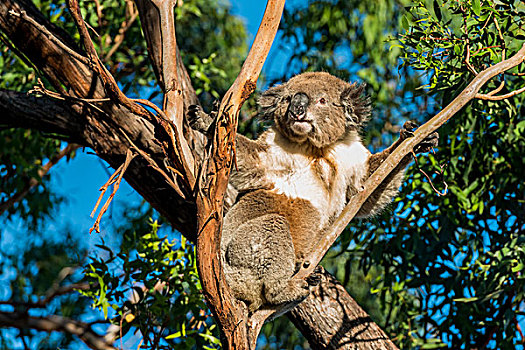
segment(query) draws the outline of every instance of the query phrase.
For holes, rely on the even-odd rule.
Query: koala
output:
[[[274,121],[273,125],[255,141],[238,134],[236,142],[237,166],[232,169],[230,183],[239,193],[233,205],[225,215],[220,245],[222,262],[226,279],[235,296],[246,303],[251,313],[265,305],[300,302],[309,295],[309,284],[315,284],[316,278],[304,280],[291,278],[303,264],[307,265],[306,257],[314,249],[326,230],[342,211],[351,196],[355,195],[367,179],[404,138],[411,136],[411,130],[417,125],[407,122],[399,140],[382,152],[372,155],[361,142],[359,132],[371,114],[370,99],[363,95],[364,85],[351,84],[324,72],[310,72],[297,75],[284,84],[271,87],[260,96],[258,103],[260,117]],[[358,216],[364,218],[377,214],[391,201],[403,181],[404,169],[410,160],[407,156],[373,193],[359,211]],[[189,123],[194,128],[209,135],[214,117],[207,114],[197,106],[190,106],[188,114]],[[420,152],[437,145],[437,134],[433,134],[417,147]]]

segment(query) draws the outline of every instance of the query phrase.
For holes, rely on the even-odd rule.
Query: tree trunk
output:
[[[308,298],[287,314],[288,317],[307,339],[312,347],[316,349],[344,349],[367,350],[393,350],[398,349],[380,328],[373,322],[369,316],[350,296],[337,279],[325,271],[323,275],[321,284],[314,289]]]

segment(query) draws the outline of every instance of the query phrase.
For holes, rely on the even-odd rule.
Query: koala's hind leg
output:
[[[232,237],[225,252],[225,261],[230,271],[244,271],[244,275],[236,274],[227,275],[228,283],[239,299],[246,301],[249,306],[249,311],[253,312],[263,304],[278,304],[303,300],[309,293],[307,281],[301,280],[291,280],[295,267],[295,254],[288,222],[283,216],[275,214],[266,214],[247,221],[241,225],[234,231],[224,233]]]

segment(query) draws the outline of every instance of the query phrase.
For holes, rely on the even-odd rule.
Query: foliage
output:
[[[80,278],[79,268],[84,264],[83,258],[86,252],[74,242],[69,234],[65,234],[59,242],[48,239],[44,241],[33,236],[26,237],[23,242],[25,250],[22,250],[22,244],[12,244],[11,248],[3,249],[0,253],[0,280],[2,284],[10,287],[4,289],[2,293],[2,300],[12,304],[8,306],[2,305],[2,311],[12,311],[24,314],[31,310],[33,304],[46,299],[61,287],[77,282]],[[15,339],[24,337],[29,346],[36,349],[78,348],[79,344],[72,336],[65,334],[53,334],[41,333],[28,329],[23,329],[19,331],[4,331],[0,333],[0,348],[7,349],[17,348]],[[89,300],[85,298],[80,298],[76,295],[65,295],[58,295],[51,299],[35,312],[39,315],[53,314],[71,318],[80,317],[89,311]]]
[[[143,338],[141,348],[168,349],[215,349],[221,343],[217,338],[217,330],[209,311],[204,303],[195,260],[195,248],[182,237],[179,242],[158,236],[158,222],[153,220],[150,224],[150,232],[145,233],[133,231],[126,234],[117,254],[105,244],[97,246],[106,252],[105,256],[92,256],[92,260],[85,269],[85,278],[93,287],[82,294],[94,300],[93,306],[103,311],[104,315],[111,318],[112,323],[122,328],[122,334],[135,333],[138,329]]]
[[[446,178],[450,192],[444,197],[436,196],[426,179],[413,166],[409,172],[409,179],[396,202],[396,215],[384,217],[351,229],[347,237],[353,238],[352,250],[363,268],[382,266],[385,272],[376,282],[376,289],[388,313],[387,328],[403,348],[421,347],[482,348],[515,349],[522,337],[517,327],[523,319],[525,281],[522,272],[525,261],[523,177],[525,141],[523,111],[524,95],[518,95],[502,101],[475,100],[442,128],[439,153],[418,159],[421,167],[436,168],[438,163],[447,163]],[[524,37],[523,18],[525,8],[521,2],[479,1],[437,2],[415,1],[408,9],[402,20],[407,31],[400,36],[404,57],[404,68],[424,71],[428,83],[417,91],[431,96],[435,102],[431,110],[443,109],[464,88],[477,72],[514,54],[521,45]],[[523,87],[523,79],[516,74],[524,69],[523,65],[497,78],[484,89],[485,93],[497,88],[504,80],[503,94]],[[436,175],[433,179],[438,185],[441,181]]]

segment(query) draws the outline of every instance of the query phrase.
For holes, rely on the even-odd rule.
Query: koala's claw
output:
[[[307,282],[309,286],[316,286],[320,284],[322,280],[324,269],[322,266],[318,265],[314,270],[306,279]]]
[[[414,153],[425,153],[430,151],[433,147],[437,147],[439,139],[439,135],[436,131],[428,136],[416,146],[414,148]],[[404,123],[403,127],[400,131],[400,135],[401,139],[406,139],[414,136],[414,130],[419,126],[416,122],[408,120]]]
[[[414,152],[419,153],[425,153],[430,151],[433,147],[437,147],[439,142],[439,134],[436,132],[434,132],[428,136],[421,142],[416,146],[414,148]]]
[[[207,134],[210,127],[213,122],[213,118],[212,118],[207,114],[203,111],[202,107],[198,105],[189,105],[187,113],[187,119],[189,124],[191,128],[200,132]]]
[[[202,108],[198,105],[191,105],[188,107],[187,118],[190,126],[194,129],[198,130],[198,125],[201,120],[200,112],[201,114],[202,112]]]
[[[400,135],[402,139],[406,139],[414,136],[413,132],[414,132],[417,127],[419,126],[416,122],[412,121],[409,120],[404,123],[403,127],[400,131]]]

